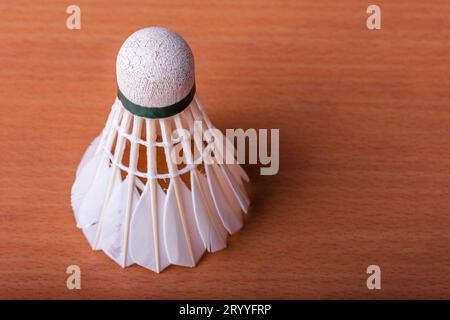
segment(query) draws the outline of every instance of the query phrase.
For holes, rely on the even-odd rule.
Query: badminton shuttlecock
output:
[[[194,59],[188,44],[177,34],[164,28],[145,28],[134,33],[123,44],[118,54],[116,66],[118,87],[118,93],[103,131],[88,147],[78,167],[71,197],[76,220],[94,250],[102,250],[123,267],[136,263],[146,268],[159,272],[171,264],[194,267],[205,251],[214,252],[226,247],[227,235],[237,232],[243,225],[243,213],[248,211],[249,199],[245,191],[244,182],[248,182],[248,177],[239,164],[226,161],[218,161],[216,156],[231,152],[234,161],[234,146],[226,142],[224,148],[218,141],[227,141],[221,133],[211,134],[213,128],[195,92]],[[194,138],[206,136],[206,141]],[[206,153],[211,156],[206,162]],[[180,134],[174,136],[173,129]],[[204,152],[209,147],[211,152]]]

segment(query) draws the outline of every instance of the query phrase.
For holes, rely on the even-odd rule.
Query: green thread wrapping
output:
[[[185,98],[174,104],[164,107],[157,108],[153,107],[146,107],[138,105],[134,103],[127,99],[119,89],[117,95],[119,99],[127,110],[137,116],[147,118],[154,119],[158,119],[170,117],[179,113],[185,109],[192,101],[194,97],[195,93],[195,83],[191,90]]]

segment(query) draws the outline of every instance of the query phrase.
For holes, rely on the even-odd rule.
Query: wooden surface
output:
[[[0,298],[168,298],[272,298],[277,299],[332,298],[450,298],[450,76],[450,6],[448,1],[375,1],[382,8],[382,30],[370,31],[365,27],[367,2],[363,1],[196,1],[76,1],[82,12],[82,30],[66,30],[66,1],[17,1],[0,3],[0,129]],[[215,254],[208,254],[195,269],[172,267],[158,275],[136,266],[123,270],[102,253],[92,251],[75,223],[70,205],[70,191],[76,168],[86,147],[102,128],[116,92],[115,75],[115,57],[122,42],[133,31],[152,24],[173,28],[186,38],[195,53],[198,91],[213,122],[220,128],[280,128],[280,170],[277,176],[260,176],[258,166],[246,166],[253,183],[251,216],[243,230],[231,238],[227,249]],[[382,291],[369,291],[366,287],[366,267],[372,264],[380,265],[382,272]],[[73,264],[80,265],[82,273],[82,289],[69,291],[66,287],[66,267]]]

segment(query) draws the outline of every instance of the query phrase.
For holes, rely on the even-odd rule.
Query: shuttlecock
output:
[[[243,184],[250,180],[239,164],[219,161],[214,156],[206,163],[204,149],[211,147],[211,155],[220,155],[234,149],[228,142],[224,149],[217,145],[220,139],[210,133],[213,128],[195,92],[194,59],[188,44],[177,34],[165,28],[144,28],[131,35],[123,44],[118,54],[116,65],[118,93],[102,133],[88,147],[78,167],[71,195],[71,201],[78,227],[82,228],[85,235],[94,250],[102,250],[124,268],[135,263],[158,273],[171,264],[194,267],[205,251],[214,252],[226,247],[227,235],[237,232],[243,225],[243,212],[247,212],[250,203]],[[191,138],[203,135],[207,137],[207,142]],[[173,129],[186,134],[174,137]],[[183,163],[177,163],[174,159],[183,159]]]

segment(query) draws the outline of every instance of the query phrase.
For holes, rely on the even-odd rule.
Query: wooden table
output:
[[[0,134],[0,298],[141,298],[150,299],[197,298],[298,299],[309,298],[450,298],[450,49],[450,4],[446,1],[375,1],[382,9],[382,30],[367,30],[365,1],[169,1],[77,1],[82,13],[81,31],[66,29],[66,2],[45,0],[40,2],[20,1],[0,4],[0,99],[1,103]],[[166,26],[182,34],[194,50],[198,91],[213,122],[220,128],[280,128],[280,170],[276,176],[261,176],[257,165],[246,166],[252,180],[252,212],[243,231],[231,238],[227,250],[207,255],[195,269],[171,267],[159,275],[136,266],[123,270],[101,252],[93,252],[75,224],[70,204],[70,191],[77,165],[86,146],[102,128],[116,92],[115,57],[124,39],[137,29],[153,25]],[[82,268],[82,290],[66,289],[66,267],[75,264]],[[382,269],[382,290],[366,289],[366,268],[373,263]]]

